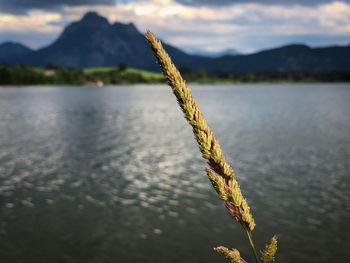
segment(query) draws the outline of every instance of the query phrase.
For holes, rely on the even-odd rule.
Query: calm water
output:
[[[248,262],[253,262],[240,226],[229,218],[223,205],[217,198],[204,173],[205,162],[201,159],[189,126],[185,122],[170,89],[165,86],[122,86],[99,89],[77,88],[0,88],[0,262],[46,262],[126,262],[161,263],[166,262],[199,263],[226,262],[212,251],[213,246],[222,245],[239,248]],[[228,159],[236,169],[242,188],[253,210],[257,224],[254,234],[259,248],[276,232],[281,242],[276,262],[290,263],[317,262],[347,262],[350,256],[350,86],[346,84],[313,84],[309,85],[271,85],[193,86],[194,93],[209,123],[220,142]]]

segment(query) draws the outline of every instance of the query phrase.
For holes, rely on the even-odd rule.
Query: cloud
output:
[[[33,48],[37,48],[40,46],[49,44],[59,33],[62,29],[62,25],[56,25],[56,23],[60,23],[63,18],[61,14],[56,12],[30,11],[28,15],[22,15],[6,14],[0,16],[0,42],[4,42],[8,40],[18,41],[27,45]]]
[[[117,4],[121,5],[141,1],[135,0],[62,0],[58,1],[46,0],[0,0],[0,13],[25,14],[29,11],[34,9],[45,10],[58,10],[66,6],[89,6],[91,7],[104,5],[113,6]],[[290,5],[313,6],[317,6],[322,4],[334,2],[338,0],[174,0],[181,5],[198,7],[207,6],[213,7],[230,6],[237,4],[245,4],[254,3],[264,5]],[[154,2],[151,0],[144,0],[143,3]],[[156,2],[171,2],[173,1],[164,0]],[[350,2],[350,0],[343,0],[343,2]]]
[[[121,1],[111,0],[62,0],[58,1],[46,0],[0,0],[0,13],[26,14],[29,10],[33,9],[50,10],[54,10],[62,7],[63,6],[78,6],[85,5],[89,6],[102,5],[114,5],[119,2],[126,2],[122,0]]]
[[[313,6],[320,5],[326,3],[336,2],[338,0],[176,0],[177,2],[185,5],[194,6],[226,6],[235,4],[248,3],[255,3],[265,5],[292,5]],[[345,0],[345,2],[350,2],[350,0]]]
[[[60,21],[62,17],[59,13],[47,12],[35,11],[31,11],[28,16],[17,16],[12,14],[0,15],[0,31],[19,32],[32,32],[34,33],[39,31],[44,32],[51,33],[60,29],[55,27],[52,23]]]
[[[162,39],[189,52],[197,49],[212,51],[217,51],[230,48],[235,48],[244,52],[248,52],[277,46],[293,42],[305,43],[314,46],[336,44],[346,44],[350,42],[350,4],[344,1],[331,1],[317,6],[295,5],[288,6],[284,5],[264,5],[260,3],[238,3],[233,5],[203,6],[184,5],[175,0],[137,0],[133,1],[126,1],[117,5],[94,5],[92,9],[90,5],[65,5],[59,10],[45,11],[32,10],[24,15],[7,14],[0,16],[0,33],[7,32],[16,32],[15,38],[7,40],[23,40],[31,31],[33,36],[38,34],[36,45],[33,37],[30,43],[32,47],[38,47],[49,43],[44,41],[48,39],[51,31],[52,39],[69,23],[80,19],[84,13],[93,10],[108,18],[110,22],[120,21],[125,23],[134,22],[141,32],[151,29]]]

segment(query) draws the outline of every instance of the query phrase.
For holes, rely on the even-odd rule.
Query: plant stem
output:
[[[254,242],[253,240],[251,231],[244,225],[243,226],[244,228],[248,238],[250,245],[250,246],[252,249],[255,259],[256,263],[260,263],[260,261],[255,248]]]

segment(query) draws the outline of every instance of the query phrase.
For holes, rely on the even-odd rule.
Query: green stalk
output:
[[[251,248],[253,252],[255,259],[256,263],[260,263],[260,261],[255,248],[254,242],[253,240],[251,231],[244,225],[243,226],[244,228],[248,238],[250,245]]]

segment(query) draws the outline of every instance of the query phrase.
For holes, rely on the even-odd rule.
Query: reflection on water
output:
[[[184,262],[224,262],[223,258],[212,251],[212,246],[223,245],[239,248],[248,261],[252,262],[245,238],[238,224],[230,219],[204,174],[205,163],[201,159],[190,129],[185,122],[169,88],[162,86],[127,86],[99,89],[77,88],[52,88],[0,89],[0,262]],[[349,257],[350,221],[350,90],[348,85],[327,85],[280,85],[194,86],[194,93],[209,123],[222,145],[227,158],[236,168],[243,191],[252,207],[257,223],[255,238],[260,247],[276,232],[281,240],[277,262],[345,262]]]

